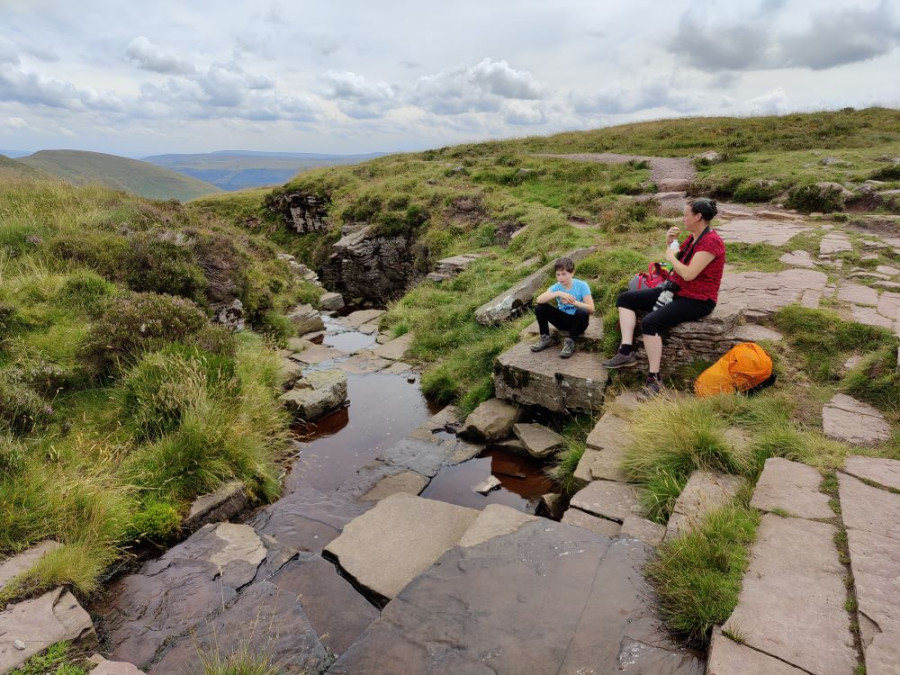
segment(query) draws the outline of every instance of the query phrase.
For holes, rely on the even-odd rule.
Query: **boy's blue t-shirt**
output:
[[[562,284],[558,282],[548,289],[549,292],[562,291],[574,297],[576,301],[582,302],[586,296],[591,295],[591,291],[587,283],[577,278],[573,278],[572,283],[572,287],[569,289],[564,288]],[[557,305],[560,310],[568,314],[575,314],[577,308],[573,305],[563,304],[557,298]]]

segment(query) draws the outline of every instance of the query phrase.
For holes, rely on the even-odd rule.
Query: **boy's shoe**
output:
[[[661,388],[659,380],[654,377],[648,377],[646,383],[637,396],[638,400],[645,401],[659,395]]]
[[[538,342],[532,345],[531,346],[531,352],[539,352],[551,346],[554,342],[550,335],[541,335]]]
[[[562,349],[560,353],[560,357],[566,359],[572,356],[575,350],[576,345],[574,339],[570,338],[565,338]]]
[[[603,367],[607,369],[616,369],[636,366],[638,362],[635,354],[633,351],[627,355],[618,352],[611,358],[602,363]]]

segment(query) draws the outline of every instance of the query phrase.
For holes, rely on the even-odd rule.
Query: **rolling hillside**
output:
[[[153,199],[175,199],[186,201],[221,191],[215,186],[146,162],[101,153],[67,150],[45,150],[15,161],[55,176],[76,185],[99,184],[110,188]]]

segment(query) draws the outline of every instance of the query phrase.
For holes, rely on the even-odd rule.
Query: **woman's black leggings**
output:
[[[535,306],[535,311],[541,335],[549,335],[549,328],[548,323],[552,324],[561,331],[568,331],[573,340],[585,332],[589,322],[589,314],[584,310],[576,308],[575,314],[568,314],[547,303],[540,303]]]
[[[660,309],[652,310],[662,290],[661,286],[656,288],[622,292],[617,299],[617,307],[629,309],[636,311],[648,311],[641,323],[642,333],[646,336],[658,336],[661,330],[671,328],[684,322],[697,320],[711,313],[715,307],[715,303],[711,300],[700,300],[689,298],[676,297],[669,303]]]

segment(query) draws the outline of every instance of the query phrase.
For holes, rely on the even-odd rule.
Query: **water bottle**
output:
[[[678,252],[680,248],[680,245],[677,239],[674,239],[669,245],[669,249],[675,252]]]

